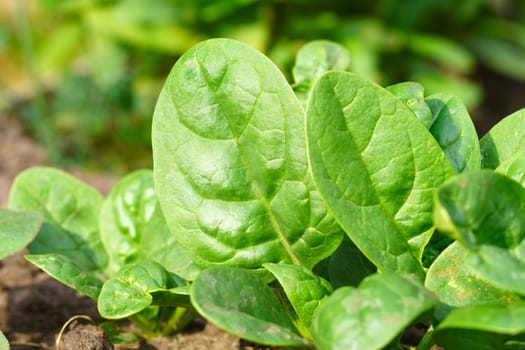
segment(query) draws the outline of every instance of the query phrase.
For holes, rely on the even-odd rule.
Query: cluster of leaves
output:
[[[417,323],[423,323],[428,331],[416,349],[431,349],[435,344],[450,349],[519,349],[525,345],[525,260],[525,176],[525,109],[508,116],[480,140],[461,100],[445,93],[426,96],[421,85],[410,82],[382,87],[348,70],[352,59],[344,47],[329,41],[314,41],[300,49],[293,71],[295,83],[291,86],[273,62],[246,44],[227,39],[213,39],[190,48],[174,66],[157,101],[152,128],[154,171],[143,170],[124,178],[104,201],[96,191],[56,170],[37,167],[20,174],[13,186],[9,203],[12,210],[37,211],[46,218],[30,246],[29,260],[59,280],[98,301],[100,314],[107,318],[129,317],[149,325],[162,307],[194,308],[198,313],[225,330],[246,339],[268,345],[326,349],[362,349],[403,348],[403,331]],[[177,308],[161,328],[166,330],[181,319]]]
[[[139,170],[130,174],[117,183],[106,199],[97,190],[57,169],[36,167],[20,173],[12,187],[9,204],[11,209],[5,211],[6,220],[1,221],[0,233],[8,239],[3,242],[16,241],[1,248],[10,250],[5,255],[21,249],[31,241],[26,259],[36,265],[62,283],[97,301],[100,314],[107,319],[120,319],[128,317],[141,331],[141,336],[150,337],[169,334],[183,327],[193,319],[194,312],[185,308],[189,305],[187,281],[174,274],[180,270],[192,270],[184,253],[169,232],[153,189],[152,170]],[[135,336],[119,334],[113,323],[107,323],[106,328],[111,331],[114,341],[136,340]]]
[[[284,71],[289,72],[298,48],[306,41],[322,37],[341,43],[354,53],[353,72],[385,84],[405,80],[419,81],[430,92],[446,91],[455,94],[470,107],[480,102],[482,91],[472,76],[479,61],[499,72],[520,80],[525,79],[523,64],[525,57],[525,8],[522,3],[510,0],[497,1],[473,0],[458,4],[454,1],[429,1],[409,0],[400,5],[389,0],[364,3],[353,1],[288,1],[222,0],[218,1],[152,0],[147,2],[134,0],[86,0],[80,1],[40,0],[36,2],[16,1],[20,18],[0,24],[0,49],[10,61],[2,75],[5,86],[13,88],[2,92],[0,97],[9,108],[13,91],[32,85],[37,96],[39,88],[49,92],[18,111],[49,153],[53,162],[73,161],[100,164],[104,167],[149,166],[151,110],[173,60],[201,40],[211,37],[225,37],[240,40],[268,54]],[[123,159],[131,147],[135,149],[133,157]]]

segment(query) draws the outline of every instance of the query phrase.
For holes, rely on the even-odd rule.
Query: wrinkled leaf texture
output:
[[[270,60],[257,51],[244,44],[229,39],[212,39],[193,47],[175,65],[160,95],[153,118],[153,145],[155,186],[170,229],[198,266],[227,265],[256,269],[268,275],[261,267],[266,262],[287,262],[311,268],[334,251],[341,240],[339,228],[327,211],[317,192],[313,190],[307,168],[304,128],[304,111],[284,77]]]
[[[340,72],[329,72],[321,77],[314,88],[307,110],[307,132],[309,157],[314,180],[331,212],[358,248],[381,270],[399,271],[416,275],[423,281],[424,275],[421,260],[423,249],[433,231],[432,212],[432,197],[434,190],[453,174],[453,170],[447,158],[432,136],[409,109],[400,100],[385,89],[352,73]]]

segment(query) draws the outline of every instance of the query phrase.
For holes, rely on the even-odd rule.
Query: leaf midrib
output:
[[[264,197],[262,189],[254,177],[250,166],[246,159],[247,157],[243,147],[241,146],[240,139],[247,127],[249,125],[259,98],[263,90],[261,90],[256,98],[253,109],[250,113],[250,120],[246,123],[246,127],[236,136],[229,119],[229,115],[225,113],[220,99],[217,100],[216,91],[210,83],[208,77],[200,59],[195,54],[195,60],[206,82],[207,87],[211,91],[216,102],[224,116],[232,135],[234,135],[232,139],[235,143],[240,153],[242,162],[247,172],[255,191],[256,197],[263,206],[267,214],[273,229],[276,234],[279,241],[294,265],[302,265],[298,257],[294,253],[291,246],[279,224],[277,219],[272,210],[268,200]],[[222,85],[224,78],[223,76],[218,87]],[[286,131],[285,129],[284,135],[286,135]]]
[[[403,240],[403,244],[407,247],[406,251],[409,251],[411,256],[413,257],[416,262],[418,259],[412,252],[412,250],[395,219],[395,215],[399,212],[399,210],[405,206],[406,202],[410,195],[413,191],[413,186],[415,182],[414,180],[412,183],[412,188],[404,202],[399,208],[394,215],[389,212],[385,207],[377,192],[375,188],[373,192],[374,196],[378,203],[370,206],[379,206],[386,216],[391,222],[396,229],[397,232]],[[331,90],[332,88],[332,93],[336,101],[341,112],[341,115],[344,119],[345,132],[348,134],[353,143],[356,148],[356,150],[359,149],[355,143],[353,135],[350,131],[347,124],[343,106],[334,88],[334,85],[330,85]],[[365,161],[364,162],[362,151],[358,152],[359,156],[360,162],[365,170],[369,178],[371,178],[370,173]],[[353,201],[348,198],[350,202],[358,207],[363,207],[365,206],[357,205]],[[374,128],[375,129],[379,120],[382,117],[380,116],[376,122]],[[370,240],[376,247],[377,245],[375,240]],[[371,138],[365,148],[368,148]],[[397,259],[398,255],[394,255]],[[355,96],[352,102],[355,101]],[[371,182],[372,186],[373,184],[372,180]],[[337,215],[333,216],[337,218]],[[413,150],[411,149],[411,150],[413,154]]]

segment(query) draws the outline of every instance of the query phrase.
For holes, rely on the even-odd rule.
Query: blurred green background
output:
[[[500,118],[525,105],[525,0],[379,0],[375,1],[299,0],[0,0],[0,116],[18,120],[29,134],[44,146],[51,163],[107,170],[120,173],[136,168],[151,165],[150,124],[156,98],[171,67],[181,54],[199,41],[212,37],[228,37],[244,41],[268,55],[289,78],[296,52],[305,42],[315,39],[331,39],[347,47],[352,54],[352,70],[384,85],[409,80],[420,82],[429,94],[436,92],[450,92],[460,97],[468,107],[481,135]]]

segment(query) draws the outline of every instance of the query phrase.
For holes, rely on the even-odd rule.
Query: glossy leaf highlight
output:
[[[7,339],[4,334],[0,331],[0,349],[2,349],[9,350],[10,348],[9,343]]]
[[[494,304],[490,304],[467,306],[454,309],[450,313],[436,328],[434,336],[439,345],[446,346],[447,349],[459,349],[458,345],[461,341],[463,331],[467,334],[475,332],[476,337],[485,338],[485,344],[491,344],[491,349],[503,348],[505,342],[510,339],[518,337],[522,339],[525,334],[525,301],[518,301],[514,303],[505,305]]]

